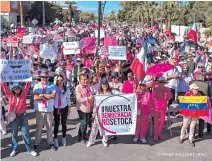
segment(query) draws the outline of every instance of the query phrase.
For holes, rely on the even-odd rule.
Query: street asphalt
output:
[[[1,157],[2,161],[69,161],[151,161],[163,161],[167,160],[174,161],[212,161],[212,133],[208,136],[205,135],[204,139],[200,139],[196,138],[196,146],[192,148],[187,139],[183,144],[179,144],[179,139],[180,127],[176,127],[172,139],[169,135],[169,132],[166,128],[163,133],[164,137],[163,141],[154,142],[152,137],[148,135],[148,144],[144,145],[140,143],[136,144],[132,142],[134,136],[118,136],[118,141],[111,139],[109,141],[109,147],[103,147],[101,141],[101,137],[98,137],[96,144],[87,149],[86,144],[79,143],[77,137],[77,133],[79,126],[79,121],[77,111],[75,107],[72,107],[72,112],[68,119],[67,136],[67,141],[68,145],[65,147],[61,147],[61,127],[60,125],[59,138],[59,147],[58,151],[53,151],[48,148],[46,140],[46,132],[44,127],[43,132],[43,138],[40,146],[38,150],[40,156],[34,157],[27,153],[22,139],[20,131],[18,135],[19,145],[19,152],[16,156],[12,158],[9,156],[12,150],[11,143],[11,133],[10,126],[8,126],[8,135],[1,135]],[[35,131],[36,127],[35,114],[34,110],[29,109],[28,112],[28,116],[30,128],[30,134],[32,138],[32,142],[34,142]]]

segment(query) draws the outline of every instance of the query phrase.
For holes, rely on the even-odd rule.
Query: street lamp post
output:
[[[96,52],[96,56],[98,56],[98,52],[100,45],[100,32],[101,18],[101,1],[99,1],[98,4],[98,44]]]
[[[43,1],[43,27],[45,27],[45,1]]]

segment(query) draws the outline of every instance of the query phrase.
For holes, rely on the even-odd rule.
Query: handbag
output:
[[[16,113],[15,112],[17,104],[17,100],[15,106],[15,107],[13,111],[9,112],[8,113],[6,117],[7,123],[8,121],[8,124],[13,122],[16,118]]]

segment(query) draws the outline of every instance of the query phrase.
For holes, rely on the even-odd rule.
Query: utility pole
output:
[[[23,12],[22,1],[19,2],[20,6],[20,17],[21,27],[24,27],[24,23]]]
[[[45,1],[43,1],[43,27],[45,27]]]
[[[99,1],[98,4],[98,44],[96,52],[96,56],[98,56],[98,52],[100,45],[100,32],[101,18],[101,1]]]

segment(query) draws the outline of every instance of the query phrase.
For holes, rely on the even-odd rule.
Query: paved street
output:
[[[5,136],[2,135],[1,144],[1,155],[2,161],[56,161],[145,161],[149,160],[162,161],[169,159],[175,161],[183,160],[188,161],[212,161],[212,152],[211,148],[212,140],[212,135],[205,137],[205,140],[196,142],[196,147],[192,147],[186,140],[181,146],[178,141],[179,132],[175,132],[173,138],[170,138],[167,130],[164,131],[165,140],[155,144],[150,136],[148,139],[150,145],[135,144],[132,142],[133,136],[119,136],[117,141],[109,140],[109,147],[107,148],[103,147],[99,138],[98,141],[95,145],[89,148],[82,144],[77,141],[77,131],[79,126],[79,122],[77,113],[76,108],[73,108],[72,114],[69,116],[67,137],[68,143],[68,147],[59,147],[58,151],[53,151],[48,149],[46,141],[46,135],[44,129],[43,137],[39,151],[39,157],[33,157],[26,152],[24,144],[19,133],[19,149],[20,153],[13,158],[9,157],[12,149],[11,146],[11,140],[10,127],[8,131],[9,133]],[[35,130],[36,127],[35,122],[35,114],[33,110],[28,110],[29,123],[31,128],[30,133],[34,142]],[[61,132],[60,130],[59,141],[60,146],[61,144]]]

